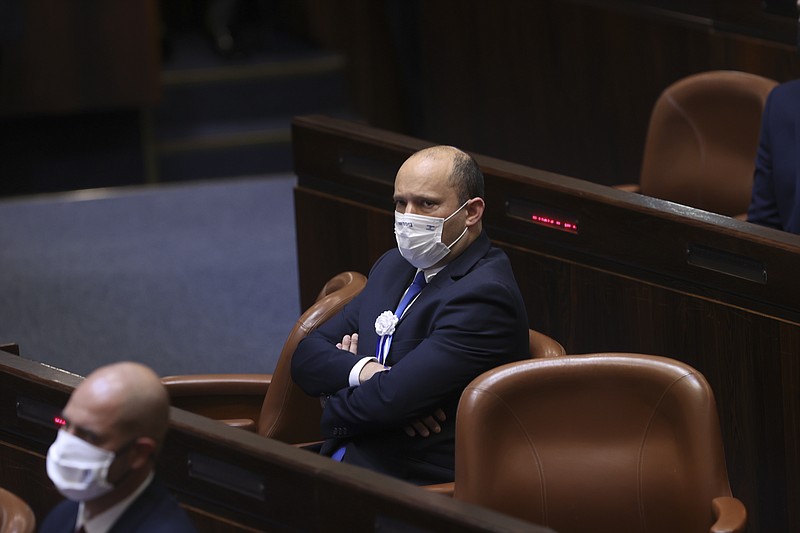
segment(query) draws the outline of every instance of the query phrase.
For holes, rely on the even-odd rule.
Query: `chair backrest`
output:
[[[657,532],[708,532],[712,522],[712,499],[731,495],[714,396],[704,377],[688,365],[666,358],[633,354],[592,354],[520,361],[491,370],[478,377],[464,390],[457,413],[455,487],[454,497],[553,528],[561,533],[638,531]]]
[[[321,440],[320,423],[322,411],[319,398],[308,396],[291,379],[291,359],[300,340],[338,312],[364,288],[367,278],[358,272],[342,272],[327,282],[321,291],[315,303],[300,316],[284,344],[272,376],[272,380],[265,396],[257,426],[257,432],[264,436],[291,443],[301,443]]]
[[[566,353],[564,347],[556,340],[536,330],[529,329],[529,349],[531,358],[542,358],[563,356]]]
[[[0,488],[0,533],[33,533],[36,523],[35,516],[28,504],[16,495],[4,489]]]
[[[709,71],[686,77],[667,87],[658,98],[652,111],[646,139],[639,185],[642,194],[729,216],[735,216],[746,212],[750,202],[762,112],[768,93],[777,85],[776,81],[753,74],[735,71]]]

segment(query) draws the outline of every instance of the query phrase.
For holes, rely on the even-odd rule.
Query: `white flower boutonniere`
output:
[[[397,325],[398,320],[397,316],[391,311],[387,310],[380,314],[375,321],[375,328],[376,332],[379,336],[390,335],[394,334],[396,323]]]

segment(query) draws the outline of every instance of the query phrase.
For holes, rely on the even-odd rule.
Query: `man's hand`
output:
[[[359,376],[359,380],[362,384],[370,379],[375,375],[380,372],[389,370],[389,368],[381,364],[374,361],[370,361],[363,367]]]
[[[344,336],[341,342],[336,344],[337,348],[351,352],[353,354],[357,354],[358,344],[358,333],[352,333],[354,334]]]
[[[404,427],[404,431],[411,437],[418,436],[427,437],[434,433],[438,433],[442,430],[440,424],[446,420],[445,413],[440,409],[436,409],[432,415],[415,420],[408,426]],[[366,382],[379,372],[383,372],[389,370],[389,368],[377,362],[371,361],[366,364],[362,369],[358,379],[362,383]],[[357,354],[358,344],[358,333],[344,336],[341,342],[336,344],[337,348],[347,351],[353,354]]]
[[[446,419],[445,413],[439,408],[434,411],[434,414],[412,421],[410,425],[403,428],[406,434],[410,437],[418,436],[425,437],[429,437],[433,433],[440,433],[441,429],[440,423],[444,422]]]

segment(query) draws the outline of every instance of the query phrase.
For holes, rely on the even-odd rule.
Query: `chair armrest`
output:
[[[554,339],[544,334],[530,328],[529,333],[529,341],[530,357],[537,358],[558,357],[566,354],[564,347]]]
[[[310,451],[318,455],[320,451],[324,442],[325,441],[310,441],[312,442],[294,443],[289,443],[294,447],[306,450],[306,451]]]
[[[426,485],[421,487],[431,492],[441,494],[445,496],[453,497],[455,488],[455,482],[448,482],[444,483],[437,484],[431,485]]]
[[[634,193],[641,193],[641,187],[637,184],[619,184],[612,187],[616,189]]]
[[[184,375],[168,376],[161,378],[171,397],[177,397],[213,394],[218,395],[265,395],[273,374],[193,374],[191,375]]]
[[[264,399],[272,378],[272,374],[199,374],[197,375],[186,375],[168,376],[161,379],[170,396],[171,404],[176,407],[220,421],[238,421],[232,424],[238,427],[252,426],[254,430]]]
[[[716,521],[709,530],[713,533],[740,533],[745,531],[747,516],[746,508],[742,502],[736,498],[732,497],[720,497],[712,499],[712,510]]]
[[[245,430],[249,432],[255,433],[257,429],[256,425],[256,421],[252,419],[224,419],[219,421],[228,426]]]

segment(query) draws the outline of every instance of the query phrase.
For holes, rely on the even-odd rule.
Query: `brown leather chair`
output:
[[[366,283],[366,276],[355,272],[344,272],[329,280],[321,290],[315,303],[300,317],[288,337],[280,354],[273,374],[221,374],[172,376],[161,378],[171,397],[172,405],[240,427],[256,432],[264,436],[293,444],[301,444],[318,441],[321,437],[319,424],[322,412],[319,399],[305,394],[291,379],[291,359],[298,343],[309,333],[336,313],[362,290]]]
[[[529,333],[529,345],[530,357],[533,359],[558,357],[566,355],[564,347],[557,341],[549,336],[530,328]],[[424,486],[425,489],[435,493],[447,496],[453,496],[455,486],[454,482],[447,482],[437,484]]]
[[[678,81],[666,88],[656,101],[651,115],[646,138],[639,184],[617,187],[627,190],[720,214],[742,218],[746,214],[750,201],[762,113],[767,94],[777,85],[776,81],[753,74],[735,71],[709,71],[689,76]]]
[[[35,529],[36,523],[35,516],[28,504],[16,495],[0,487],[0,533],[32,533]]]
[[[744,530],[747,515],[743,504],[731,495],[714,395],[703,375],[687,365],[669,358],[632,354],[592,354],[530,360],[505,365],[479,376],[463,392],[457,415],[455,498],[486,507],[566,533],[636,531],[682,533]]]
[[[533,358],[542,358],[563,356],[566,353],[564,347],[554,339],[536,330],[529,329],[529,344],[530,356]]]

